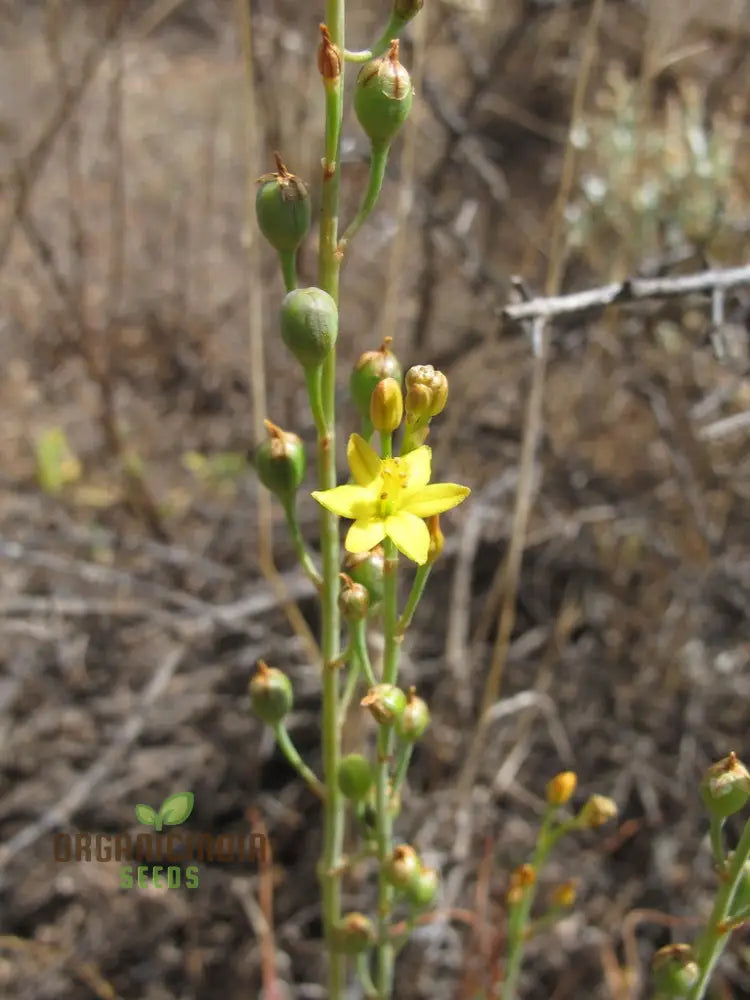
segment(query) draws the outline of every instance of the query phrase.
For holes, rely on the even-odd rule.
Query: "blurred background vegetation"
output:
[[[404,364],[433,363],[449,374],[452,397],[431,435],[439,477],[472,485],[472,502],[444,520],[448,545],[405,647],[406,676],[432,704],[434,725],[418,752],[400,829],[444,874],[443,909],[474,914],[421,927],[400,961],[398,998],[473,998],[490,987],[502,941],[507,876],[531,845],[547,779],[564,766],[580,773],[580,797],[597,790],[617,800],[622,816],[612,836],[570,841],[553,861],[549,885],[576,876],[580,898],[570,916],[530,945],[524,997],[630,1000],[648,995],[647,963],[654,948],[685,936],[706,902],[714,884],[697,787],[703,769],[731,749],[749,757],[750,437],[749,292],[622,307],[552,326],[545,372],[524,330],[500,321],[517,274],[530,294],[746,263],[750,214],[750,32],[746,0],[608,0],[597,6],[577,0],[429,0],[401,48],[418,90],[413,114],[393,153],[380,205],[348,252],[342,278],[341,413],[354,420],[345,394],[350,364],[389,335]],[[274,316],[283,289],[273,256],[258,244],[251,210],[255,177],[272,169],[275,149],[319,198],[323,98],[314,57],[323,5],[279,0],[49,0],[0,6],[0,902],[0,993],[23,1000],[272,998],[276,977],[300,1000],[322,997],[316,870],[320,812],[250,714],[244,692],[257,657],[289,670],[296,688],[295,740],[312,753],[316,743],[318,677],[309,650],[316,605],[281,529],[273,543],[280,575],[269,566],[268,547],[281,518],[261,498],[245,461],[263,415],[313,440],[301,382],[278,339]],[[273,873],[208,864],[196,893],[120,890],[117,863],[54,864],[52,830],[135,831],[134,804],[190,788],[195,794],[194,829],[231,832],[264,822],[275,854]],[[367,144],[349,115],[343,145],[343,216],[353,215],[366,175]],[[350,46],[366,47],[384,25],[388,0],[352,1],[348,18]],[[750,996],[750,961],[741,937],[723,964],[716,997]],[[476,721],[491,660],[502,665],[501,709],[478,743]],[[518,589],[507,657],[496,622]],[[519,481],[534,504],[525,534],[514,511]],[[352,880],[346,906],[367,907],[371,886]],[[542,386],[541,425],[530,428],[529,386]],[[314,240],[300,256],[301,282],[315,280]],[[512,539],[525,558],[514,576],[505,560]],[[520,465],[523,436],[537,442],[533,463]],[[313,501],[301,505],[306,532],[316,537]],[[263,890],[275,893],[272,928]]]

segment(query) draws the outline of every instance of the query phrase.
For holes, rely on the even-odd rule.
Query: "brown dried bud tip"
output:
[[[326,86],[335,85],[340,77],[341,69],[341,53],[339,49],[332,41],[328,30],[325,24],[320,24],[321,42],[318,51],[318,68]]]

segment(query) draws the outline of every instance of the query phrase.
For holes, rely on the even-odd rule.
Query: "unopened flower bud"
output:
[[[568,909],[574,905],[576,897],[576,890],[575,885],[572,880],[568,880],[555,887],[551,896],[551,903],[553,907]]]
[[[364,586],[368,593],[370,610],[382,601],[383,593],[384,551],[382,546],[377,546],[368,552],[358,553],[348,553],[344,561],[344,568],[347,574],[356,582]]]
[[[253,455],[253,463],[261,483],[284,503],[291,501],[304,479],[306,467],[306,455],[301,439],[294,433],[285,431],[265,419],[264,423],[269,438],[259,444]]]
[[[393,5],[393,15],[406,23],[415,17],[423,7],[424,0],[394,0]]]
[[[319,71],[326,87],[335,86],[340,76],[341,70],[341,53],[338,47],[333,43],[326,25],[320,24],[321,39],[317,57]]]
[[[396,729],[399,736],[407,742],[414,742],[422,736],[430,722],[430,714],[429,709],[425,701],[417,695],[413,686],[409,691],[406,705],[403,712],[396,722]]]
[[[670,998],[683,998],[697,982],[700,972],[691,946],[684,943],[678,943],[663,947],[655,953],[652,960],[655,984],[659,997]]]
[[[293,694],[291,682],[287,675],[280,670],[266,666],[265,661],[259,660],[256,674],[252,678],[249,685],[249,691],[253,710],[267,725],[277,725],[290,712],[293,704]]]
[[[344,756],[340,762],[337,775],[338,786],[344,796],[354,800],[359,800],[367,796],[374,782],[373,770],[369,761],[360,754],[354,753]]]
[[[392,433],[400,426],[403,415],[403,399],[400,385],[394,378],[390,377],[379,381],[372,392],[370,404],[370,419],[375,430],[386,433]]]
[[[413,88],[409,74],[399,61],[399,39],[394,39],[387,54],[366,64],[361,70],[357,80],[354,96],[354,109],[361,126],[373,144],[377,146],[388,146],[408,117],[413,97]]]
[[[389,348],[393,338],[387,337],[379,350],[366,352],[361,355],[355,365],[350,378],[350,394],[361,417],[369,417],[370,413],[371,398],[374,390],[380,381],[389,378],[395,379],[400,386],[402,379],[402,373],[400,364],[396,356]]]
[[[439,876],[437,871],[430,867],[423,867],[406,888],[406,895],[410,903],[417,908],[422,909],[431,905],[434,901],[439,888]]]
[[[590,797],[580,811],[577,817],[578,825],[584,829],[594,829],[604,825],[610,820],[616,817],[618,813],[617,805],[611,798],[596,794]]]
[[[571,771],[565,771],[557,774],[549,781],[546,787],[546,797],[547,803],[551,806],[561,806],[567,804],[573,795],[577,785],[577,775]]]
[[[361,584],[355,582],[348,574],[343,573],[339,575],[343,582],[338,601],[341,614],[344,619],[349,622],[355,622],[363,620],[367,615],[369,604],[369,597],[366,588]]]
[[[338,311],[334,299],[325,291],[316,287],[293,289],[285,296],[281,307],[280,318],[282,338],[287,346],[306,370],[317,368],[321,365],[335,345],[338,334]]]
[[[296,251],[309,230],[311,213],[310,198],[306,185],[286,168],[278,153],[275,154],[277,172],[265,174],[258,179],[260,186],[257,192],[255,205],[258,224],[264,236],[277,251],[283,253],[292,253]]]
[[[384,865],[384,874],[386,879],[393,887],[402,891],[407,889],[421,870],[421,863],[415,849],[407,844],[397,845]]]
[[[361,706],[367,708],[378,723],[382,725],[391,725],[403,714],[407,701],[405,693],[395,685],[382,683],[370,688],[368,693],[360,702]]]
[[[750,798],[750,775],[747,769],[733,752],[726,757],[709,767],[701,783],[701,792],[704,804],[709,813],[716,819],[723,820],[744,808]]]
[[[337,951],[349,955],[355,955],[370,948],[376,941],[376,933],[372,921],[366,916],[358,912],[350,912],[343,917],[333,926],[332,941],[333,948]]]
[[[427,563],[431,565],[437,560],[443,551],[445,539],[439,523],[439,515],[433,515],[427,521],[430,538],[430,542],[428,552]]]
[[[417,365],[409,369],[406,375],[406,404],[407,420],[413,423],[421,423],[429,420],[440,413],[445,408],[448,396],[448,381],[444,373],[434,369],[432,365]]]
[[[506,894],[506,902],[510,905],[516,905],[521,902],[528,889],[536,884],[536,872],[532,865],[524,863],[511,872],[509,887]]]

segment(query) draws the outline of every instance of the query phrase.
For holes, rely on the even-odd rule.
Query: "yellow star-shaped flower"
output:
[[[348,441],[347,458],[355,483],[311,494],[324,507],[336,514],[354,520],[346,536],[345,547],[351,553],[368,551],[388,536],[402,553],[419,565],[427,562],[430,540],[428,528],[423,519],[447,511],[462,502],[470,492],[469,488],[451,483],[429,484],[431,469],[431,449],[424,445],[402,457],[382,459],[362,437],[354,433]]]

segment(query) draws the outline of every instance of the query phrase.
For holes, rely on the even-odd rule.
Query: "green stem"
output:
[[[396,630],[398,635],[403,635],[411,623],[418,604],[423,594],[431,571],[432,565],[429,563],[418,567],[412,587],[404,609],[398,621]]]
[[[357,974],[364,992],[365,1000],[377,1000],[378,995],[377,990],[372,980],[369,966],[370,952],[364,952],[356,956],[356,966]]]
[[[705,994],[714,968],[726,946],[730,936],[730,930],[727,926],[732,901],[743,874],[744,865],[750,855],[750,819],[745,824],[743,832],[729,863],[724,870],[719,869],[720,887],[717,893],[707,927],[699,939],[696,951],[696,961],[700,970],[699,978],[688,995],[688,1000],[702,1000]]]
[[[390,146],[389,144],[381,145],[372,144],[368,180],[368,184],[356,215],[345,231],[339,243],[339,251],[343,253],[347,244],[359,230],[375,206],[381,190],[385,174]]]
[[[519,903],[511,905],[508,916],[507,947],[507,960],[502,993],[502,1000],[515,1000],[525,948],[526,933],[531,909],[535,898],[539,875],[546,862],[552,848],[558,839],[553,828],[553,820],[555,809],[548,807],[543,818],[536,845],[530,864],[537,878],[533,885],[527,887]]]
[[[340,741],[339,671],[326,665],[336,660],[340,649],[339,586],[340,551],[338,518],[324,508],[321,513],[320,529],[323,582],[321,594],[322,714],[321,722],[326,793],[324,825],[324,841],[321,871],[323,916],[328,957],[328,1000],[341,1000],[345,984],[345,963],[343,957],[332,948],[332,927],[341,916],[341,877],[338,871],[341,861],[344,830],[344,801],[336,781],[341,752]],[[343,104],[344,64],[342,60],[341,73],[336,83],[326,86],[325,158],[323,177],[318,258],[318,286],[330,294],[338,305],[340,260],[337,253],[339,201],[339,151]],[[326,430],[318,435],[318,481],[320,490],[335,488],[336,483],[335,448],[335,392],[336,352],[334,348],[324,362],[321,375],[321,391]],[[326,24],[333,44],[343,51],[345,43],[345,0],[326,0]]]
[[[304,571],[318,590],[322,585],[322,578],[306,546],[297,516],[295,503],[293,499],[283,505],[287,526],[299,561]]]
[[[341,732],[345,723],[346,715],[355,692],[361,673],[361,662],[359,658],[355,656],[349,668],[346,681],[340,703],[339,728]]]
[[[325,437],[328,422],[323,395],[323,372],[322,365],[314,368],[305,368],[304,373],[310,406],[319,439]]]
[[[325,801],[326,795],[326,788],[304,761],[297,750],[290,735],[283,722],[274,726],[274,731],[277,742],[287,760],[306,782],[313,792],[320,798]]]
[[[394,38],[398,37],[408,22],[394,14],[392,14],[386,27],[377,42],[369,49],[354,51],[344,50],[344,60],[354,63],[364,63],[378,57],[386,52]]]
[[[297,288],[296,259],[296,251],[279,251],[279,256],[285,288],[287,292],[291,291]]]
[[[354,654],[359,663],[361,671],[365,677],[369,686],[375,686],[377,682],[374,673],[369,656],[366,640],[366,624],[363,619],[362,621],[353,623],[351,630],[351,638]]]
[[[391,853],[392,843],[392,814],[390,806],[389,770],[392,741],[392,726],[383,726],[380,730],[378,740],[378,758],[376,796],[376,812],[378,857],[380,865],[378,896],[379,937],[377,951],[378,960],[377,983],[379,1000],[388,1000],[392,993],[395,951],[389,936],[389,920],[393,904],[393,891],[385,877],[385,862]],[[387,537],[383,544],[385,557],[383,609],[385,645],[383,663],[383,683],[396,684],[400,643],[397,633],[398,611],[398,556],[394,543]],[[381,437],[383,457],[390,457],[392,450],[392,436],[384,433]]]
[[[392,783],[391,798],[395,799],[404,781],[410,762],[414,747],[414,742],[403,742],[399,746],[397,753],[396,766]]]

